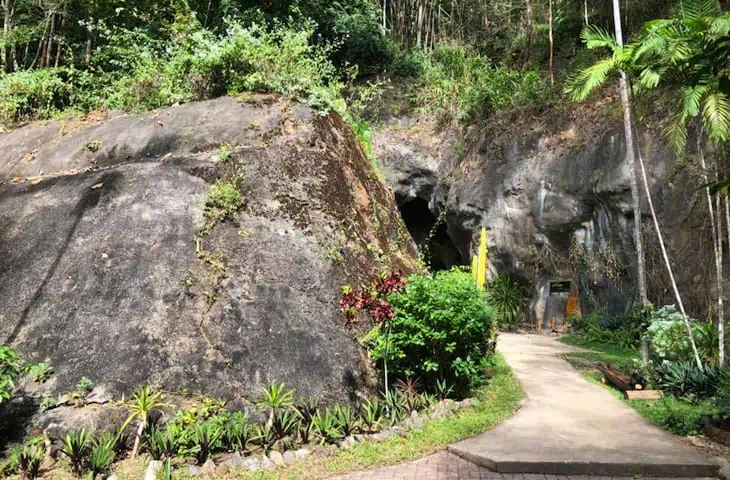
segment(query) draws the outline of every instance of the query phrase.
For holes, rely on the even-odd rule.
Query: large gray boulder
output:
[[[385,269],[411,271],[416,253],[399,217],[393,195],[378,178],[351,131],[336,114],[326,114],[272,97],[258,97],[247,102],[226,98],[180,106],[141,116],[112,116],[100,122],[40,123],[0,135],[0,298],[0,344],[10,343],[29,361],[47,361],[57,374],[50,384],[55,392],[69,392],[84,375],[117,397],[147,382],[173,392],[199,393],[241,401],[257,398],[262,387],[273,381],[285,382],[302,396],[312,395],[328,401],[352,399],[372,386],[371,368],[337,308],[341,285],[366,283]],[[237,174],[243,177],[245,207],[204,235],[203,207],[212,184]],[[236,147],[227,162],[219,158],[219,145]]]

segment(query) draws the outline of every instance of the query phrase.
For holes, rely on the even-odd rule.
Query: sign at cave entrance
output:
[[[571,281],[551,281],[550,284],[550,295],[556,294],[567,293],[571,293]]]

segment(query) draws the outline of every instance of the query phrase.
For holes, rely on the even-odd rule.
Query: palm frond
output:
[[[656,88],[662,80],[663,73],[667,70],[664,68],[657,68],[647,67],[641,71],[638,79],[639,83],[642,88],[651,89]]]
[[[694,86],[682,88],[680,92],[681,100],[681,114],[686,117],[695,117],[699,115],[702,98],[708,91],[708,87],[705,85],[694,85]]]
[[[679,113],[672,118],[672,120],[664,132],[670,141],[675,153],[679,153],[685,150],[687,143],[688,134],[687,129],[687,117]]]
[[[684,0],[681,4],[680,15],[686,20],[695,21],[706,17],[715,15],[718,13],[718,9],[716,0]]]
[[[725,36],[730,35],[730,13],[726,13],[714,19],[711,24],[710,31],[713,34],[721,36]]]
[[[709,134],[709,138],[715,141],[722,142],[727,141],[730,137],[730,104],[726,95],[720,92],[716,92],[707,95],[703,103],[703,120],[704,126]]]
[[[599,62],[579,72],[569,80],[565,89],[565,93],[569,95],[572,100],[580,102],[585,101],[594,90],[604,84],[609,74],[614,73],[617,69],[617,65],[613,57],[599,61]]]
[[[608,48],[612,50],[619,46],[618,44],[613,36],[601,27],[591,25],[584,28],[581,33],[581,39],[586,45],[588,49],[604,48]]]

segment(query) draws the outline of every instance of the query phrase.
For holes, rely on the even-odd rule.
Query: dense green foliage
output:
[[[653,309],[651,307],[643,308],[638,304],[634,304],[630,312],[611,316],[602,311],[594,311],[584,317],[579,317],[570,319],[572,330],[581,334],[586,344],[610,344],[621,349],[637,349],[640,345],[642,336],[645,335]]]
[[[486,303],[484,293],[476,287],[470,274],[459,269],[430,275],[414,275],[408,278],[405,291],[391,295],[388,299],[396,312],[386,328],[377,327],[366,337],[366,344],[370,347],[372,357],[379,362],[386,358],[394,378],[414,377],[420,379],[427,390],[434,391],[438,380],[444,379],[453,384],[458,392],[464,393],[481,379],[483,363],[493,354],[495,313]]]
[[[489,114],[518,106],[533,105],[542,105],[550,98],[551,90],[545,82],[537,69],[518,70],[496,65],[488,58],[463,47],[444,46],[436,49],[431,56],[413,54],[399,57],[396,67],[401,74],[416,77],[419,88],[419,102],[424,109],[431,111],[446,112],[462,120],[471,121],[486,118]]]
[[[663,307],[652,314],[651,323],[647,330],[651,351],[659,360],[686,361],[693,359],[693,354],[686,326],[676,307],[672,305]],[[700,356],[704,362],[711,365],[717,362],[718,337],[716,327],[711,323],[702,323],[692,320],[692,334],[695,340]]]
[[[0,403],[10,398],[10,396],[15,387],[14,383],[16,379],[23,371],[23,364],[16,352],[8,346],[0,346]]]

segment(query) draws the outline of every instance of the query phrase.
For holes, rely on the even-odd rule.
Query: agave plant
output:
[[[333,415],[334,415],[339,428],[343,436],[347,437],[353,434],[358,429],[360,425],[358,417],[349,406],[335,405],[332,409]]]
[[[273,426],[271,426],[267,423],[257,426],[256,431],[256,440],[261,446],[264,452],[268,453],[277,441],[276,433]]]
[[[21,447],[17,447],[17,451],[13,452],[12,455],[22,476],[23,480],[32,480],[38,477],[44,457],[44,451],[37,445],[28,445]]]
[[[404,394],[397,390],[393,390],[383,393],[383,402],[388,417],[389,417],[391,424],[395,425],[404,419],[408,415],[410,414],[407,407],[407,401]]]
[[[214,450],[217,443],[223,435],[223,430],[217,425],[210,422],[203,422],[193,426],[189,436],[191,443],[191,452],[196,458],[198,464],[203,464]]]
[[[519,326],[522,300],[524,296],[524,289],[515,281],[505,275],[500,275],[492,280],[487,291],[487,301],[494,310],[496,315],[497,321],[499,326],[508,330],[514,330]]]
[[[312,419],[312,431],[319,440],[321,444],[330,443],[334,443],[343,437],[343,433],[340,428],[339,422],[332,409],[328,408],[324,412],[320,411],[317,412]]]
[[[144,386],[134,394],[131,400],[127,402],[122,401],[122,405],[127,406],[131,412],[129,416],[122,426],[120,431],[124,431],[133,420],[137,419],[139,423],[136,433],[135,440],[131,456],[135,458],[138,452],[141,439],[144,432],[148,424],[150,412],[157,411],[168,405],[163,402],[165,396],[160,392],[155,392],[148,386]]]
[[[160,460],[172,458],[176,455],[180,447],[179,437],[175,431],[171,428],[163,430],[158,428],[150,428],[144,436],[143,444],[153,460]]]
[[[362,424],[366,433],[373,433],[378,430],[384,414],[384,408],[381,402],[376,399],[372,399],[364,403],[361,407],[361,418]]]
[[[71,431],[66,434],[61,451],[68,459],[72,472],[79,476],[84,469],[89,451],[89,434],[87,430],[82,429],[75,431]]]
[[[287,390],[285,383],[278,384],[273,382],[269,387],[264,389],[262,393],[262,397],[257,404],[260,408],[269,408],[269,418],[267,423],[270,427],[273,426],[274,421],[277,410],[291,407],[294,403],[294,390]]]
[[[312,429],[312,419],[317,412],[319,407],[319,401],[311,396],[308,400],[301,401],[296,405],[295,410],[299,418],[298,429],[301,442],[304,444],[308,443]]]
[[[253,440],[255,433],[253,428],[249,422],[247,416],[241,412],[234,412],[224,427],[223,439],[226,447],[233,451],[244,451],[248,449],[249,443]]]
[[[454,391],[453,385],[448,383],[445,379],[439,379],[436,383],[436,393],[439,400],[442,401],[450,398]]]
[[[115,452],[113,446],[107,443],[96,443],[91,449],[88,458],[89,479],[92,480],[98,475],[106,474],[115,457]]]
[[[276,415],[274,423],[276,434],[279,438],[283,438],[292,434],[296,431],[299,420],[297,413],[293,410],[288,409],[279,411]]]
[[[171,459],[166,459],[161,467],[157,472],[155,480],[174,480],[174,471]]]

